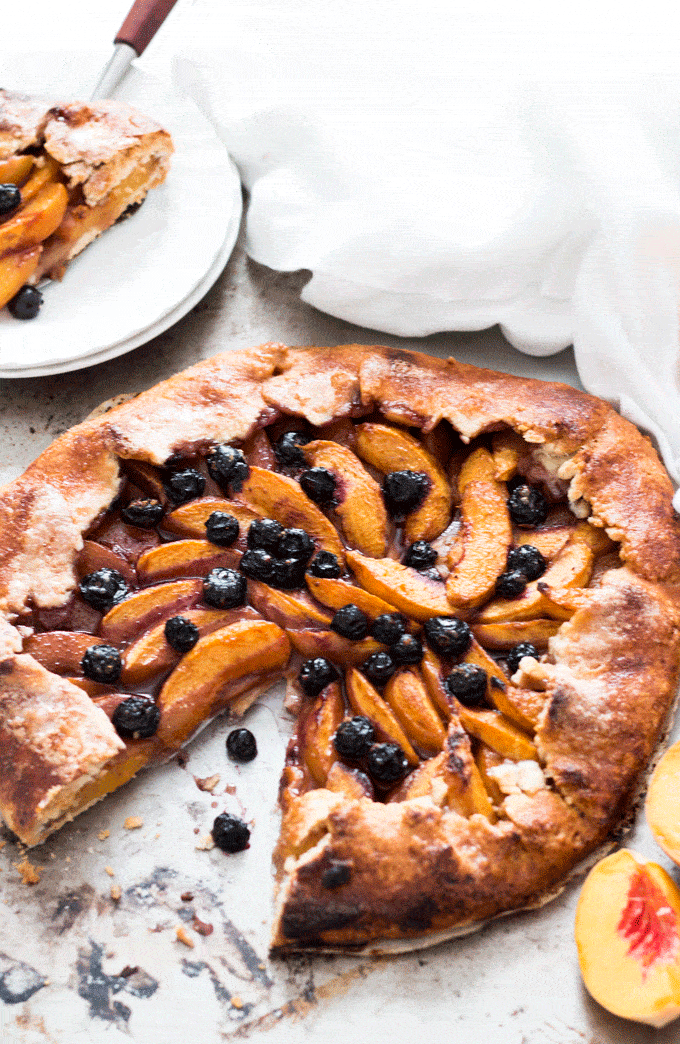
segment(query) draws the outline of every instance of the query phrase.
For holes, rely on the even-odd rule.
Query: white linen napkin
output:
[[[332,5],[314,0],[231,0],[217,32],[215,0],[195,0],[181,18],[182,48],[174,64],[175,79],[213,121],[235,160],[250,194],[246,247],[254,259],[277,270],[312,270],[302,298],[321,310],[363,326],[410,337],[441,331],[482,329],[498,322],[515,348],[543,356],[573,344],[584,387],[615,402],[624,414],[654,434],[673,478],[680,479],[680,398],[678,384],[678,301],[680,282],[680,67],[677,60],[678,16],[667,4],[623,5],[472,2],[413,4],[404,0],[337,0]]]

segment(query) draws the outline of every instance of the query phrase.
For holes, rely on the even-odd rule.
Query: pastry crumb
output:
[[[1,840],[0,843],[0,850],[2,850],[5,846],[8,843],[4,840]]]
[[[113,877],[115,876],[115,872],[111,866],[105,866],[105,872],[106,872],[108,876]]]
[[[125,819],[123,826],[127,830],[131,830],[138,829],[142,827],[144,823],[142,817],[138,816],[130,816]]]
[[[195,944],[186,931],[185,927],[181,925],[176,927],[175,932],[177,940],[189,948],[194,948]]]
[[[208,851],[214,849],[214,840],[211,834],[207,834],[200,839],[195,845],[195,849],[201,851]]]
[[[206,937],[212,934],[214,930],[213,924],[201,921],[195,913],[192,922],[192,928],[199,934]]]
[[[14,864],[22,878],[23,883],[27,885],[34,885],[40,882],[40,875],[42,868],[34,865],[29,862],[28,858],[25,854],[23,858],[19,863]]]
[[[110,831],[107,829],[100,831],[97,836],[98,840],[102,841],[106,839],[110,836]]]
[[[110,893],[111,898],[114,902],[118,902],[121,899],[122,893],[121,885],[115,884],[111,886]]]
[[[243,1003],[242,999],[238,996],[231,997],[231,1004],[233,1008],[239,1009],[243,1009]]]
[[[193,901],[194,897],[193,892],[187,891],[181,894],[180,899],[184,902],[189,902]]]
[[[220,781],[220,775],[217,773],[208,777],[202,778],[194,777],[197,787],[202,791],[212,793],[219,783]]]

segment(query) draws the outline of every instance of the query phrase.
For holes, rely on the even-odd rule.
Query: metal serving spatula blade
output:
[[[135,0],[124,21],[114,39],[114,52],[104,69],[91,96],[91,100],[109,98],[124,77],[132,61],[141,55],[165,20],[175,4],[177,0]]]

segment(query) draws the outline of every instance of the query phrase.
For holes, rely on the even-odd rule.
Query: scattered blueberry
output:
[[[326,578],[336,578],[340,577],[342,571],[337,556],[330,552],[323,550],[317,553],[308,568],[308,572],[315,577]]]
[[[355,604],[351,603],[339,609],[335,613],[330,624],[331,629],[341,636],[353,641],[359,641],[367,636],[369,628],[369,622],[365,613]]]
[[[232,760],[242,762],[248,762],[253,760],[257,754],[257,745],[255,737],[249,729],[245,728],[238,728],[230,732],[227,737],[226,744],[227,753]]]
[[[8,303],[7,307],[11,315],[15,318],[21,320],[30,320],[36,318],[39,312],[43,302],[43,295],[36,287],[30,286],[24,286],[17,293]]]
[[[199,630],[195,623],[182,616],[175,616],[168,619],[165,624],[164,633],[167,642],[173,649],[181,653],[187,653],[195,646],[199,638]]]
[[[275,560],[271,554],[263,548],[257,547],[248,550],[244,553],[239,563],[239,567],[242,573],[250,579],[271,585],[274,576]]]
[[[526,588],[527,580],[526,575],[522,572],[518,570],[512,570],[501,573],[496,580],[495,589],[496,594],[505,599],[512,599],[517,597],[523,593]]]
[[[245,576],[231,569],[219,567],[212,570],[203,582],[203,597],[205,602],[214,608],[223,609],[235,608],[245,603],[247,587]]]
[[[370,634],[376,641],[389,646],[396,644],[406,632],[407,620],[401,613],[386,613],[377,617],[373,622],[370,629]]]
[[[525,656],[537,658],[538,654],[536,647],[531,642],[522,642],[514,646],[507,654],[507,662],[509,673],[512,675],[518,670],[521,659]]]
[[[328,660],[322,657],[317,657],[303,662],[298,677],[301,686],[306,695],[313,697],[317,696],[325,687],[340,678],[338,672]]]
[[[386,785],[392,785],[402,780],[407,774],[409,770],[409,764],[405,754],[401,747],[395,743],[380,743],[374,745],[369,752],[367,760],[367,768],[369,773],[376,782]]]
[[[304,467],[306,463],[305,457],[300,448],[311,440],[300,431],[288,431],[280,436],[274,446],[275,455],[279,464],[288,467]]]
[[[226,442],[215,447],[206,457],[206,463],[211,478],[225,491],[230,485],[235,491],[240,491],[244,480],[248,478],[249,472],[249,467],[242,451],[231,446]]]
[[[205,488],[206,479],[200,472],[192,468],[187,468],[171,474],[165,484],[165,488],[168,495],[176,504],[182,504],[202,496]]]
[[[359,761],[365,757],[375,739],[375,730],[369,718],[361,715],[357,715],[340,723],[333,737],[333,742],[336,752],[344,759],[350,761]]]
[[[548,505],[540,489],[533,487],[526,483],[520,483],[511,490],[507,502],[509,512],[513,523],[520,527],[532,527],[540,525],[547,519]]]
[[[487,684],[487,674],[484,669],[476,665],[465,663],[454,668],[445,680],[446,686],[450,694],[466,706],[473,707],[485,704]]]
[[[372,683],[378,686],[382,686],[386,684],[396,671],[396,664],[392,656],[384,652],[377,652],[370,655],[361,665],[361,671]]]
[[[15,210],[21,205],[22,199],[20,190],[15,184],[9,183],[4,183],[0,185],[0,216],[5,217]]]
[[[306,561],[298,558],[288,558],[283,560],[275,559],[273,566],[273,577],[271,582],[272,586],[282,590],[293,590],[301,588],[305,585],[305,577]]]
[[[249,847],[250,829],[243,820],[229,813],[223,812],[215,818],[211,832],[215,845],[223,851],[230,853],[241,852]]]
[[[266,518],[253,520],[249,527],[247,535],[247,544],[249,548],[262,548],[272,554],[277,554],[278,544],[284,532],[284,527],[278,522],[272,519]]]
[[[229,547],[237,540],[240,530],[238,519],[226,512],[220,511],[213,511],[207,519],[205,524],[206,528],[206,536],[209,541],[219,546]]]
[[[118,733],[123,739],[142,738],[148,738],[156,733],[160,720],[160,710],[148,696],[133,695],[127,698],[117,705],[112,716],[112,723]]]
[[[424,627],[425,638],[428,644],[435,652],[454,657],[462,655],[467,651],[472,638],[472,634],[469,625],[464,621],[456,617],[432,617],[425,622]]]
[[[87,649],[81,661],[81,667],[85,678],[98,682],[108,684],[114,684],[120,677],[122,669],[122,659],[118,649],[108,644],[94,644]]]
[[[435,564],[438,556],[436,551],[428,542],[420,540],[414,543],[409,547],[402,561],[405,565],[420,571],[427,570]]]
[[[319,467],[315,467],[303,472],[299,478],[300,486],[308,497],[319,505],[331,504],[336,490],[336,480],[334,476],[329,470]]]
[[[303,528],[291,528],[284,530],[279,540],[276,551],[277,557],[283,559],[294,558],[303,561],[306,567],[315,550],[315,545],[313,540]]]
[[[105,567],[85,576],[80,580],[79,587],[80,594],[87,603],[100,612],[105,613],[114,605],[121,601],[128,594],[128,587],[122,574],[116,570]]]
[[[523,544],[511,549],[508,554],[506,570],[510,571],[517,570],[523,573],[528,581],[532,581],[541,577],[547,568],[546,559],[536,547],[530,544]]]
[[[390,647],[390,654],[395,662],[399,666],[405,666],[418,664],[422,661],[424,653],[423,647],[419,638],[412,634],[406,633],[394,644]]]
[[[164,508],[160,501],[153,499],[134,500],[121,509],[121,516],[126,523],[139,528],[150,529],[155,527],[162,520],[164,513]]]
[[[395,519],[402,517],[416,509],[423,501],[429,489],[430,481],[425,473],[408,470],[389,472],[383,480],[382,490],[386,505],[388,509]]]

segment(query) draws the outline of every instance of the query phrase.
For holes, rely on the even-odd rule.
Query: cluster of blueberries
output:
[[[43,298],[41,292],[35,287],[26,285],[20,289],[8,303],[7,307],[14,318],[25,320],[35,318],[40,310]],[[5,219],[18,210],[22,202],[22,196],[20,188],[12,183],[1,183],[0,188],[0,219]]]

